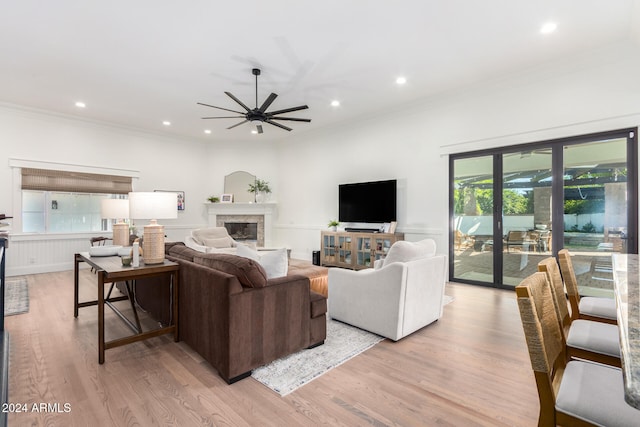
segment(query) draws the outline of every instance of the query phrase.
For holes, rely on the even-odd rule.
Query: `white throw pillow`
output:
[[[268,279],[286,276],[288,271],[288,257],[286,248],[276,249],[278,250],[261,251],[259,252],[245,245],[239,244],[237,247],[237,255],[255,260],[265,269]]]

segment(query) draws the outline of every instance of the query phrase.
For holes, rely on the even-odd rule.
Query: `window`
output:
[[[28,233],[74,233],[100,231],[111,231],[111,220],[101,219],[101,199],[124,197],[120,195],[85,193],[69,193],[46,191],[22,190],[23,204],[22,216],[23,232]]]
[[[131,190],[131,178],[129,177],[41,169],[23,168],[21,172],[22,178],[22,231],[28,233],[76,233],[111,230],[111,220],[101,219],[101,200],[108,198],[127,198],[126,194]]]

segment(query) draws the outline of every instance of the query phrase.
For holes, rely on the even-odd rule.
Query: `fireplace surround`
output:
[[[242,238],[238,240],[252,241],[256,242],[257,247],[270,247],[273,243],[273,218],[277,207],[276,203],[207,203],[208,219],[208,223],[211,227],[215,226],[224,227],[228,224],[230,228],[237,228],[237,224],[255,224],[256,230],[256,240],[249,239],[244,236],[246,229],[241,230]],[[233,234],[230,230],[230,234],[233,238]]]

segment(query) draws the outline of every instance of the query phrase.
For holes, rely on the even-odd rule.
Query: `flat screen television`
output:
[[[396,221],[396,204],[397,184],[396,180],[381,181],[343,184],[339,185],[339,222],[382,223]]]

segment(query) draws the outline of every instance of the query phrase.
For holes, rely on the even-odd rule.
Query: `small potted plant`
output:
[[[265,199],[265,195],[271,193],[271,190],[267,181],[259,179],[256,179],[254,184],[249,184],[249,188],[247,191],[255,194],[255,201],[259,203]]]
[[[339,224],[339,222],[335,220],[330,220],[328,224],[329,229],[332,231],[337,231],[337,227]]]
[[[218,203],[220,201],[219,197],[215,196],[211,196],[207,198],[208,201],[212,203]]]

